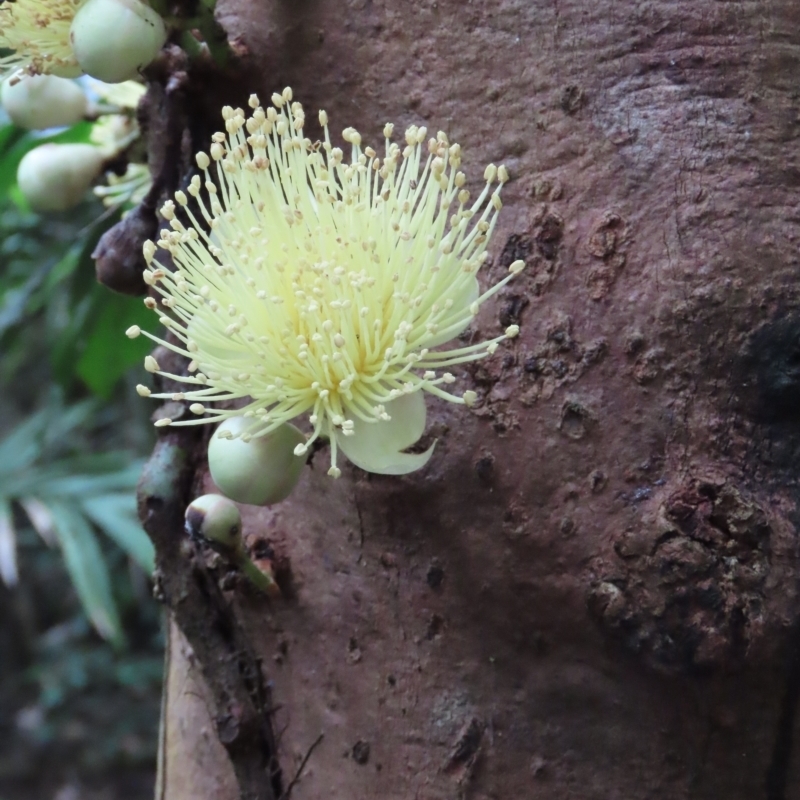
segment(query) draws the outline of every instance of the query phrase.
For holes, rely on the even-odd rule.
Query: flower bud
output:
[[[75,15],[70,32],[70,41],[76,58],[82,69],[91,76],[107,83],[118,83],[133,78],[156,57],[166,41],[167,33],[164,21],[154,10],[140,0],[88,0]]]
[[[196,542],[208,545],[230,563],[238,567],[255,587],[273,597],[280,597],[281,593],[270,568],[265,572],[253,563],[246,551],[242,536],[242,522],[239,510],[232,501],[218,494],[208,494],[195,499],[187,508],[185,514],[185,531]]]
[[[79,204],[92,182],[100,173],[104,160],[100,150],[89,144],[50,144],[41,145],[30,151],[22,158],[17,171],[17,181],[21,191],[33,210],[41,212],[66,210]]]
[[[73,81],[51,75],[38,75],[19,78],[15,76],[5,81],[0,89],[0,101],[14,124],[22,128],[36,130],[59,126],[70,126],[81,120],[87,111],[87,97],[79,86]]]
[[[207,494],[195,499],[187,508],[185,513],[186,531],[192,539],[207,542],[215,549],[232,554],[242,547],[242,524],[240,512],[233,502],[219,494]]]
[[[241,417],[233,417],[222,423],[210,440],[208,450],[208,461],[211,475],[216,485],[225,495],[238,502],[256,505],[267,505],[279,502],[289,496],[300,477],[306,459],[293,455],[297,445],[304,443],[305,438],[301,431],[289,424],[282,425],[267,435],[246,442],[239,438],[220,438],[221,432],[238,436],[261,423]]]

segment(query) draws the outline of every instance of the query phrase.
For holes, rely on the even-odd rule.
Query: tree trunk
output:
[[[238,645],[214,644],[168,584],[167,599],[195,653],[179,671],[208,689],[184,690],[173,662],[166,740],[183,744],[167,751],[163,800],[235,800],[234,773],[243,797],[318,799],[411,800],[512,798],[782,800],[800,796],[800,767],[794,733],[800,685],[797,519],[800,400],[800,316],[798,310],[800,6],[792,0],[745,2],[709,0],[308,0],[301,2],[218,0],[217,15],[246,68],[220,102],[239,103],[253,90],[263,99],[289,84],[312,120],[324,107],[336,131],[352,125],[374,146],[386,121],[444,131],[464,148],[464,169],[476,186],[487,162],[505,163],[511,172],[486,274],[494,280],[518,257],[528,267],[478,318],[482,339],[519,320],[521,337],[457,377],[480,395],[474,410],[429,401],[428,438],[438,443],[428,468],[403,478],[375,476],[345,465],[339,481],[328,478],[325,453],[316,456],[291,498],[272,508],[243,507],[248,541],[268,540],[283,568],[284,599],[270,603],[241,589],[221,596],[266,679],[257,702]],[[216,730],[229,743],[259,736],[263,767],[243,766],[239,745],[200,765],[192,754]],[[167,522],[158,503],[145,509],[150,529],[162,525],[159,553],[162,572],[175,562],[164,556],[167,527],[176,537],[187,484],[168,500],[177,508]],[[225,723],[249,698],[272,732],[244,725],[225,738]],[[185,725],[188,715],[208,691],[209,723]],[[212,488],[201,457],[192,463],[194,491]],[[204,776],[186,793],[186,764]],[[234,703],[236,674],[249,690]]]

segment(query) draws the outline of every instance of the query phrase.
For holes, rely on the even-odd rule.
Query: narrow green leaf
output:
[[[55,546],[57,543],[52,515],[48,507],[35,497],[25,497],[18,500],[18,501],[25,511],[31,525],[36,531],[48,546]]]
[[[57,535],[71,579],[85,611],[99,634],[117,646],[123,646],[124,640],[119,615],[112,595],[109,573],[95,534],[83,514],[69,502],[51,502],[50,507]]]
[[[7,474],[15,474],[26,468],[40,456],[42,448],[42,435],[47,422],[47,411],[39,411],[14,428],[12,432],[0,443],[0,477]]]
[[[19,138],[20,138],[24,135],[23,131],[12,124],[3,124],[0,128],[0,155],[2,155],[5,150],[13,146]]]
[[[71,246],[67,251],[56,263],[49,272],[45,281],[43,294],[47,295],[63,280],[71,276],[79,265],[83,250],[83,242],[79,241]]]
[[[50,361],[54,376],[60,385],[66,389],[70,387],[74,381],[76,360],[84,346],[88,330],[91,328],[93,316],[99,307],[98,291],[101,287],[97,286],[72,304],[69,310],[69,320],[67,325],[57,332],[57,338],[50,347]]]
[[[32,310],[30,306],[35,305],[32,301],[45,278],[50,267],[45,263],[34,269],[26,280],[20,284],[5,290],[0,298],[0,336],[4,335],[9,329],[22,323]]]
[[[78,429],[85,428],[98,408],[97,400],[90,399],[64,406],[62,396],[55,392],[48,406],[48,419],[45,434],[45,447],[50,448],[68,441],[71,434],[77,433]]]
[[[14,528],[12,511],[8,500],[0,497],[0,577],[6,585],[10,587],[16,585],[18,581],[18,575],[16,551],[16,533]]]
[[[26,495],[59,498],[82,498],[116,492],[134,492],[144,463],[140,460],[131,460],[130,455],[122,451],[100,454],[88,454],[54,460],[47,464],[5,474],[0,473],[0,493],[16,498]]]
[[[111,473],[94,475],[88,474],[79,474],[62,477],[56,477],[42,482],[40,490],[41,495],[64,497],[82,498],[134,489],[139,475],[140,467],[133,468]]]
[[[153,545],[139,523],[136,514],[136,503],[134,493],[128,494],[111,494],[85,499],[82,504],[87,516],[112,539],[149,574],[152,574],[155,563],[155,555]]]
[[[126,453],[107,453],[71,459],[63,459],[50,466],[37,471],[39,478],[37,494],[50,497],[71,497],[82,499],[111,493],[134,492],[142,470],[142,463],[139,459],[132,461]]]
[[[115,474],[115,480],[126,481],[128,486],[134,486],[138,480],[138,473],[144,462],[140,459],[133,459],[128,451],[110,451],[103,453],[95,453],[87,452],[61,459],[53,465],[73,475],[84,474],[100,474],[104,475]],[[117,473],[124,473],[123,477]]]

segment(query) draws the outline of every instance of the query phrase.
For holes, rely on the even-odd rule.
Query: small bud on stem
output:
[[[221,495],[207,494],[195,499],[187,508],[185,514],[185,530],[193,541],[207,545],[222,556],[225,560],[239,568],[258,589],[274,597],[280,595],[280,590],[272,577],[258,569],[246,553],[242,537],[242,525],[240,512],[234,503]]]

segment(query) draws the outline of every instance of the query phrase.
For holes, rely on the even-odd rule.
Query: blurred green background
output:
[[[16,167],[25,152],[45,141],[87,141],[92,124],[83,122],[52,137],[17,130],[0,112],[0,523],[0,800],[136,800],[153,796],[163,645],[160,609],[151,597],[152,550],[135,516],[135,486],[143,458],[152,446],[151,407],[133,391],[149,342],[125,338],[124,330],[133,323],[151,329],[156,320],[138,300],[116,295],[96,283],[90,255],[100,235],[119,219],[122,209],[109,210],[90,195],[76,210],[44,216],[31,213],[15,184]]]

